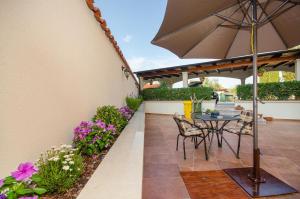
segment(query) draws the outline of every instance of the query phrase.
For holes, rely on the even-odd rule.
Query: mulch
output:
[[[216,170],[212,171],[186,171],[180,172],[187,189],[191,198],[192,199],[211,199],[215,198],[230,199],[249,199],[248,195],[222,170]]]

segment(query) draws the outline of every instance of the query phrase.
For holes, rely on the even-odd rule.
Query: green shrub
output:
[[[146,89],[142,91],[142,95],[144,100],[154,100],[159,101],[166,100],[170,101],[183,100],[190,100],[190,97],[195,94],[195,96],[199,99],[211,100],[213,89],[209,87],[195,87],[193,88],[177,88],[173,89],[169,88],[162,88]]]
[[[37,185],[46,189],[50,193],[60,193],[64,192],[73,186],[78,179],[81,175],[83,171],[83,160],[80,154],[77,153],[75,148],[74,150],[71,145],[63,145],[57,148],[53,147],[52,149],[47,151],[46,153],[42,154],[37,163],[38,169],[38,175],[40,179],[37,183]]]
[[[299,97],[300,95],[300,81],[287,81],[289,82],[269,83],[259,83],[258,86],[258,97],[263,100],[286,100],[293,96]],[[253,85],[252,84],[248,84],[246,85],[239,85],[237,88],[237,95],[239,99],[244,100],[252,100]]]
[[[74,130],[74,135],[73,142],[76,147],[83,154],[91,156],[91,155],[98,154],[103,150],[106,149],[112,145],[114,140],[114,136],[116,131],[114,125],[106,125],[103,121],[99,120],[95,122],[96,123],[89,121],[82,121],[79,126],[77,126]]]
[[[97,110],[96,114],[93,118],[94,123],[95,122],[99,120],[103,121],[104,123],[108,125],[110,124],[114,125],[119,133],[122,131],[127,124],[128,123],[126,119],[126,118],[123,117],[119,111],[115,106],[104,106],[97,108]]]
[[[142,98],[137,98],[127,97],[126,99],[126,103],[129,108],[135,111],[137,111],[139,107],[143,100]]]

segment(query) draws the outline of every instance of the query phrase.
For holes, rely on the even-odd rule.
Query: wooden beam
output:
[[[244,66],[250,66],[252,65],[252,61],[241,61],[237,63],[230,63],[222,64],[214,66],[214,65],[202,67],[204,66],[200,65],[199,64],[196,68],[192,68],[187,70],[184,70],[189,73],[204,71],[208,71],[220,69],[235,68],[241,67]],[[258,65],[269,64],[276,64],[280,62],[283,62],[292,61],[299,58],[299,56],[295,55],[291,56],[283,57],[267,58],[269,59],[262,59],[258,60]],[[184,71],[180,70],[182,69],[173,69],[171,70],[158,72],[150,74],[141,74],[142,77],[149,77],[165,75],[178,74],[179,74]]]

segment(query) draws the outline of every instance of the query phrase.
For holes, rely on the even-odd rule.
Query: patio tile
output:
[[[175,178],[144,178],[143,181],[143,199],[188,199],[190,198],[181,177],[177,177]]]
[[[149,163],[144,166],[144,176],[145,178],[162,177],[179,177],[179,169],[177,164],[159,164]]]
[[[240,159],[236,158],[227,145],[223,141],[223,147],[218,149],[216,136],[212,145],[208,161],[205,160],[204,149],[203,144],[199,145],[199,148],[195,149],[192,142],[186,139],[186,150],[187,160],[183,159],[182,139],[180,139],[178,152],[176,149],[176,137],[178,133],[177,127],[171,116],[167,115],[158,115],[152,114],[146,116],[145,144],[144,151],[144,175],[143,198],[159,198],[169,198],[182,199],[189,198],[186,188],[179,174],[180,171],[200,171],[219,170],[224,168],[241,167],[247,167],[252,166],[252,137],[248,136],[243,136],[241,142]],[[299,190],[300,190],[300,135],[299,131],[300,127],[300,122],[290,121],[272,121],[263,126],[259,126],[259,144],[262,152],[261,161],[261,167],[275,176]],[[237,145],[237,135],[226,134],[227,141],[235,148]],[[300,198],[300,194],[294,194],[285,196],[269,197],[268,199],[272,198],[283,199],[293,199]]]

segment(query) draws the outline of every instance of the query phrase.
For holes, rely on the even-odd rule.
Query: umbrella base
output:
[[[249,178],[249,174],[253,173],[252,172],[252,168],[235,168],[231,169],[224,169],[225,174],[226,173],[241,187],[252,197],[262,197],[287,194],[299,192],[295,189],[269,173],[262,169],[260,169],[261,176],[264,182],[256,183]]]

